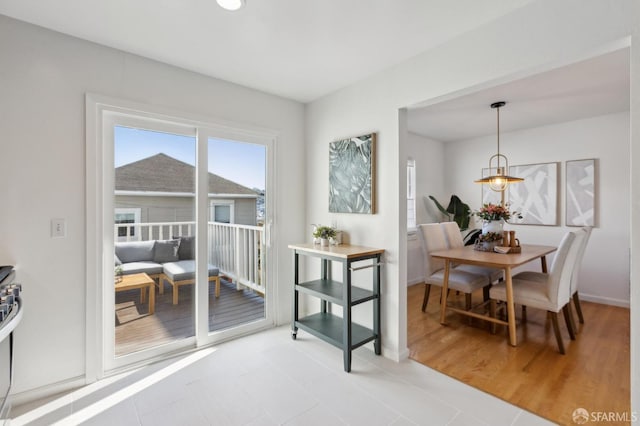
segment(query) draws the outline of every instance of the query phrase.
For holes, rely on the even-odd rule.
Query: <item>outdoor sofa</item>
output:
[[[145,273],[158,283],[160,295],[164,293],[164,281],[169,282],[173,290],[173,304],[178,304],[178,290],[181,285],[193,284],[195,282],[194,237],[178,237],[170,240],[155,240],[124,242],[115,242],[115,266],[121,266],[123,275]],[[219,298],[220,290],[220,283],[219,268],[208,264],[208,281],[215,283],[215,296]]]

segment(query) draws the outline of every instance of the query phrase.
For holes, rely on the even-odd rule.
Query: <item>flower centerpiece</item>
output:
[[[511,213],[508,208],[508,204],[504,206],[501,204],[485,203],[481,209],[473,213],[484,221],[488,221],[501,220],[506,221],[510,219],[512,215],[516,215],[518,213]]]
[[[493,251],[493,248],[498,245],[503,238],[502,233],[496,232],[487,232],[478,236],[474,249],[482,251]]]
[[[490,232],[495,233],[499,233],[501,235],[504,222],[508,220],[512,217],[522,217],[516,212],[511,212],[508,207],[508,204],[503,205],[499,204],[486,203],[477,211],[473,214],[483,220],[482,234],[486,234]]]

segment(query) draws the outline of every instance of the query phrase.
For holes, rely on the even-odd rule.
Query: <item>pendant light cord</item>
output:
[[[497,160],[497,165],[499,170],[500,166],[500,111],[500,107],[496,107],[497,113],[497,155],[498,153]]]

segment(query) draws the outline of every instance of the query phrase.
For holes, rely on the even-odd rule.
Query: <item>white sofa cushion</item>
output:
[[[164,263],[162,266],[164,274],[172,281],[180,281],[192,279],[195,277],[195,260],[180,260],[182,261]],[[208,264],[208,273],[210,277],[219,275],[219,268]]]

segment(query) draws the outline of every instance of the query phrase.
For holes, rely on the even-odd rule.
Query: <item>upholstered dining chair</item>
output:
[[[579,231],[566,233],[560,244],[553,261],[550,272],[539,276],[536,280],[524,279],[533,277],[524,273],[516,274],[512,279],[514,303],[547,311],[551,319],[560,354],[566,354],[558,322],[558,312],[562,310],[570,337],[574,341],[575,335],[570,320],[570,314],[569,307],[572,271],[584,233]],[[490,292],[491,303],[490,312],[495,316],[496,300],[506,301],[506,283],[500,283],[491,287]],[[576,245],[576,238],[579,234],[580,236]],[[539,280],[541,276],[545,281]]]
[[[592,227],[584,227],[574,232],[576,237],[575,246],[575,258],[573,258],[573,267],[571,275],[570,295],[573,299],[580,323],[584,325],[584,319],[581,308],[578,293],[578,279],[579,271],[587,244],[591,233]],[[545,273],[532,271],[524,271],[516,275],[520,279],[542,283],[546,282],[547,278]],[[578,332],[572,312],[569,320],[576,335]],[[569,311],[571,311],[569,304]]]
[[[488,284],[490,284],[503,279],[504,271],[499,268],[495,268],[472,265],[463,264],[456,266],[456,269],[487,276]],[[456,222],[442,222],[441,225],[446,236],[449,248],[457,248],[465,246],[459,226]]]
[[[443,287],[445,260],[432,258],[430,254],[431,252],[449,249],[443,228],[437,223],[418,225],[419,233],[424,261],[425,285],[425,290],[422,307],[424,313],[428,302],[430,290],[432,285]],[[465,307],[467,310],[471,309],[471,293],[489,284],[486,275],[482,274],[478,274],[455,268],[450,268],[449,277],[448,288],[465,293]]]
[[[583,229],[585,233],[581,246],[578,252],[574,268],[572,273],[571,282],[571,292],[573,299],[574,304],[580,323],[584,325],[584,317],[581,308],[579,296],[578,292],[579,282],[579,271],[581,267],[587,244],[590,238],[593,227],[585,227],[581,229]]]

